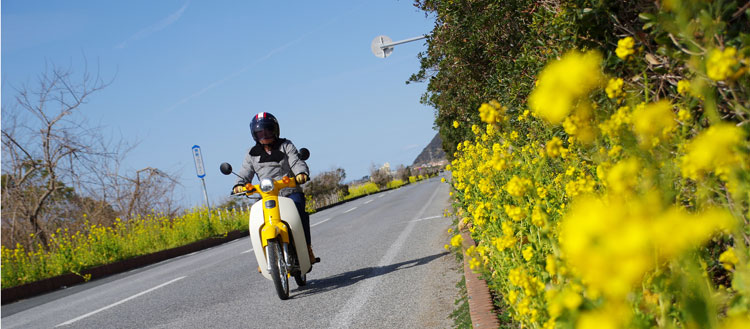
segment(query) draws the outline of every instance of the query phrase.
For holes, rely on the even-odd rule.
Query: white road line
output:
[[[332,219],[333,218],[328,218],[326,219],[325,219],[317,223],[311,225],[310,227],[313,227],[321,224]]]
[[[440,215],[435,216],[427,217],[413,220],[410,222],[415,222],[427,220],[432,219],[438,218],[442,218],[444,216]]]
[[[383,280],[383,276],[376,273],[369,279],[364,281],[353,295],[347,302],[331,323],[331,327],[336,328],[347,328],[351,327],[351,322],[359,311],[366,303],[373,293],[378,283]],[[374,271],[377,271],[391,264],[399,252],[410,233],[413,229],[415,225],[415,221],[410,221],[385,254],[381,259]],[[432,195],[415,217],[420,218],[435,198],[439,189],[435,189]]]
[[[377,197],[380,198],[381,198],[385,196],[385,194],[381,194],[381,195]]]
[[[368,204],[372,202],[373,201],[375,200],[372,199],[370,200],[369,200],[365,202],[364,203],[364,204]]]
[[[241,254],[249,253],[253,251],[255,249],[248,249],[250,250],[243,251]]]
[[[354,207],[350,209],[342,213],[348,213],[358,208],[356,207]]]
[[[138,297],[170,284],[185,278],[186,276],[180,277],[147,290],[127,298],[115,303],[109,305],[96,310],[60,324],[54,327],[58,327],[68,325],[95,314],[121,304]]]

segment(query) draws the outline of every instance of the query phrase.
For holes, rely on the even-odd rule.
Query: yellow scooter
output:
[[[249,183],[244,186],[247,191],[233,195],[249,196],[256,193],[261,194],[261,199],[251,207],[249,222],[249,230],[254,253],[262,275],[266,278],[273,281],[279,298],[285,300],[289,298],[289,277],[293,276],[298,286],[306,286],[306,274],[312,269],[307,248],[307,243],[299,214],[292,199],[279,196],[279,192],[282,188],[295,187],[297,182],[288,176],[278,180],[267,178],[262,178],[259,184],[255,185]],[[221,172],[225,175],[233,174],[231,165],[223,162],[220,167]],[[306,149],[301,149],[300,153],[309,154]]]

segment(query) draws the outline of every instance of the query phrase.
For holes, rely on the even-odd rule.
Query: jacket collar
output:
[[[258,143],[248,152],[252,156],[260,156],[260,162],[279,162],[284,159],[284,153],[280,149],[281,144],[286,140],[281,138],[277,138],[275,142],[271,146],[271,154],[268,154],[264,149],[263,144]]]

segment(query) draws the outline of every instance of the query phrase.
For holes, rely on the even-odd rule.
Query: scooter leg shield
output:
[[[254,255],[264,277],[269,280],[273,280],[268,270],[268,266],[261,236],[261,231],[265,224],[265,219],[263,213],[263,207],[262,202],[256,202],[251,208],[249,222],[249,231]]]
[[[281,219],[286,223],[290,230],[289,234],[293,237],[295,250],[300,264],[300,270],[302,274],[309,272],[311,267],[303,225],[296,207],[292,199],[284,197],[279,197],[279,204],[281,215]]]

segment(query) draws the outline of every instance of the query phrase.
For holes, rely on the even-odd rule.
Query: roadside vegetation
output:
[[[210,217],[206,209],[194,209],[181,216],[174,217],[161,215],[151,215],[126,221],[116,218],[113,225],[107,226],[85,223],[82,229],[74,232],[67,229],[59,229],[49,235],[50,243],[45,246],[39,245],[29,250],[19,244],[12,248],[2,247],[2,289],[68,273],[80,274],[85,269],[184,245],[211,237],[220,236],[235,230],[248,230],[248,211],[228,211],[214,210]]]
[[[453,209],[478,245],[465,251],[473,270],[481,272],[493,291],[500,309],[507,310],[511,327],[550,328],[750,328],[750,80],[750,9],[745,1],[488,1],[424,1],[417,1],[417,6],[436,17],[436,26],[427,42],[429,50],[421,55],[422,69],[411,81],[430,81],[423,101],[435,107],[436,121],[451,161]],[[460,251],[461,237],[457,234],[450,243]]]

